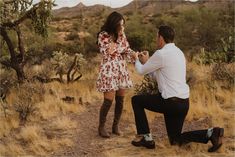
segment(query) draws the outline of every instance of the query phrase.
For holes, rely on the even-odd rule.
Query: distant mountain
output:
[[[152,13],[156,13],[164,11],[169,9],[173,9],[176,6],[183,3],[189,3],[182,0],[173,1],[171,0],[162,0],[148,1],[142,0],[144,1],[133,1],[131,2],[127,5],[123,7],[117,8],[113,8],[102,5],[85,6],[84,4],[80,2],[79,4],[73,7],[65,7],[58,9],[54,10],[53,13],[55,17],[67,17],[65,18],[80,16],[81,14],[86,15],[93,15],[101,13],[102,11],[106,11],[110,12],[115,10],[120,12],[123,13],[131,12],[136,11],[140,11],[146,14]]]
[[[103,12],[110,12],[115,10],[120,12],[122,13],[126,13],[136,11],[140,12],[147,15],[150,14],[155,14],[164,12],[175,8],[178,6],[183,5],[187,5],[191,6],[196,5],[200,5],[212,8],[216,8],[221,7],[225,8],[230,4],[234,4],[234,0],[200,0],[196,2],[191,2],[183,0],[152,0],[148,1],[144,0],[136,0],[138,1],[133,1],[131,2],[127,5],[123,7],[117,8],[112,8],[107,6],[101,5],[86,6],[82,3],[81,2],[77,5],[73,7],[64,7],[59,9],[53,10],[53,15],[56,17],[64,17],[69,18],[83,15],[84,16],[95,16],[100,14]]]
[[[69,18],[83,15],[89,15],[93,16],[91,15],[99,14],[99,12],[101,12],[105,10],[111,10],[111,8],[103,5],[99,5],[87,6],[80,2],[79,4],[73,7],[64,7],[59,9],[53,10],[53,15],[56,17],[64,17]]]
[[[144,14],[153,14],[158,13],[171,9],[175,8],[178,5],[185,3],[188,3],[183,0],[157,0],[153,1],[133,1],[127,5],[121,8],[120,7],[120,11],[124,13],[126,12],[135,11],[139,11],[143,13]]]

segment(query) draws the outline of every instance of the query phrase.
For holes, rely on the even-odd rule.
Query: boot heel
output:
[[[220,132],[219,136],[222,137],[224,136],[224,128],[220,128]]]

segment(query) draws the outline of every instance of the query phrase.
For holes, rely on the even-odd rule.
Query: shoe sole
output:
[[[151,146],[139,145],[132,143],[131,143],[133,146],[138,147],[144,147],[148,149],[155,149],[155,145]]]
[[[99,132],[99,136],[103,138],[110,138],[110,135],[103,135],[100,133]]]
[[[220,128],[220,137],[223,137],[224,135],[224,128]]]

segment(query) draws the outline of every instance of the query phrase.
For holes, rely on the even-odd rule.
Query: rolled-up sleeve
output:
[[[139,60],[136,60],[135,65],[135,66],[137,73],[140,73],[138,74],[142,75],[148,74],[155,71],[159,69],[163,66],[163,57],[160,52],[156,51],[148,60],[145,64],[141,64]]]

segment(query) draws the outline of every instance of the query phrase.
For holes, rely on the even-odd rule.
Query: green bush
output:
[[[141,83],[135,86],[135,93],[138,95],[155,94],[159,93],[158,92],[158,89],[157,82],[153,80],[147,75],[145,75],[144,78]]]
[[[227,37],[229,38],[221,38],[219,47],[217,48],[219,49],[209,52],[211,51],[207,51],[203,48],[202,48],[200,53],[197,59],[196,60],[203,64],[223,63],[231,63],[235,62],[235,57],[234,42],[234,38],[231,36]]]

